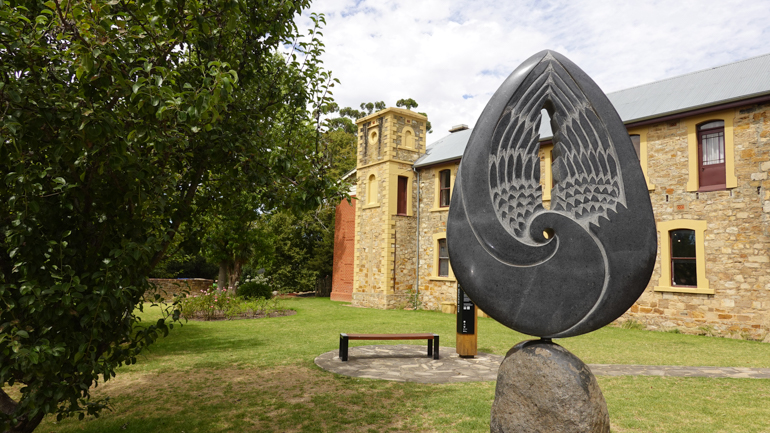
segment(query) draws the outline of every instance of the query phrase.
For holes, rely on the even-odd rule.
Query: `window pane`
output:
[[[446,239],[440,239],[438,240],[439,250],[439,258],[448,258]]]
[[[695,259],[674,259],[672,262],[672,284],[675,286],[697,286],[697,268]]]
[[[640,159],[640,146],[641,144],[640,139],[640,135],[634,134],[635,135],[630,135],[631,140],[635,150],[637,158]]]
[[[682,258],[689,257],[694,258],[696,257],[695,242],[695,230],[684,230],[674,230],[670,232],[671,240],[671,256],[674,258]]]
[[[439,265],[438,276],[443,277],[448,277],[448,272],[449,260],[447,259],[440,259],[439,261]]]
[[[704,130],[714,128],[724,127],[724,121],[720,120],[709,122],[708,123],[700,125],[697,130]]]
[[[703,165],[708,165],[713,164],[724,163],[724,132],[715,132],[717,133],[702,134],[702,153]]]
[[[406,215],[407,211],[407,186],[408,178],[402,176],[398,176],[397,202],[397,214],[402,215]]]
[[[440,192],[440,206],[449,206],[450,202],[450,190],[446,189],[442,189]]]
[[[450,186],[450,170],[443,170],[439,173],[440,181],[440,187],[443,188],[449,188]]]

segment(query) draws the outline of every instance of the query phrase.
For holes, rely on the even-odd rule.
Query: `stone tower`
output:
[[[413,164],[425,151],[427,117],[409,110],[398,108],[388,108],[358,120],[357,187],[354,271],[352,305],[384,309],[406,307],[414,294],[416,274],[417,205],[418,189]]]

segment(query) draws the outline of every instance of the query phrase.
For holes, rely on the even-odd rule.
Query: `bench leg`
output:
[[[432,357],[433,353],[433,341],[430,339],[428,339],[427,342],[427,355],[428,357]]]
[[[434,334],[433,345],[434,343],[433,358],[433,359],[438,360],[439,358],[439,336],[438,334]]]
[[[340,340],[339,357],[341,361],[348,361],[348,336],[345,334],[340,334]]]

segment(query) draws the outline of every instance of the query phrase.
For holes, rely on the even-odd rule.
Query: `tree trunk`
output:
[[[6,430],[10,433],[32,433],[41,422],[44,417],[45,413],[40,413],[30,420],[22,416],[20,422],[15,425],[11,426],[10,430]],[[18,404],[12,399],[0,388],[0,411],[7,415],[13,414]]]
[[[227,261],[223,261],[219,263],[219,271],[217,285],[217,291],[220,292],[224,288],[228,287],[227,275],[228,265]]]
[[[239,260],[235,260],[231,267],[229,269],[229,286],[230,290],[236,290],[236,285],[240,279],[241,274],[242,270],[243,261]]]

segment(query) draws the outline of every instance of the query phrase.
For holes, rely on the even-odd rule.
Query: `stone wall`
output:
[[[395,279],[392,283],[394,299],[393,302],[395,308],[408,306],[413,304],[408,300],[415,295],[416,269],[416,230],[417,232],[416,216],[395,216],[393,229],[394,259]]]
[[[459,160],[448,163],[422,169],[420,175],[420,204],[419,289],[421,308],[431,310],[441,310],[441,302],[456,302],[457,283],[450,268],[449,277],[438,277],[438,273],[435,267],[436,237],[445,237],[448,212],[448,207],[443,208],[439,207],[437,192],[438,173],[443,170],[449,169],[451,173],[451,181],[453,189],[456,172],[459,165]]]
[[[686,127],[687,119],[651,125],[647,130],[648,160],[648,176],[656,187],[651,196],[657,223],[681,219],[707,221],[704,237],[706,274],[712,294],[664,292],[656,291],[661,275],[660,236],[669,236],[659,232],[659,248],[656,266],[649,285],[640,299],[619,321],[633,319],[641,322],[651,329],[679,328],[682,332],[713,334],[758,339],[764,338],[770,331],[770,277],[768,270],[770,245],[770,182],[767,175],[770,170],[770,119],[770,105],[744,107],[734,111],[733,134],[737,187],[728,190],[708,192],[686,192],[688,176],[688,144]]]
[[[336,208],[333,262],[332,291],[330,296],[331,300],[338,301],[345,301],[349,302],[352,300],[355,239],[355,212],[356,200],[354,199],[349,203],[344,198]]]
[[[356,201],[355,244],[354,266],[355,272],[352,300],[354,305],[367,307],[384,308],[385,304],[385,294],[386,268],[385,257],[387,221],[387,183],[388,173],[386,164],[380,164],[360,169],[358,175],[358,182],[356,190],[361,198]],[[371,191],[368,186],[369,179],[371,174],[375,174],[377,181],[377,198],[375,203],[371,204],[367,194]]]
[[[212,289],[215,280],[203,279],[162,279],[150,278],[149,282],[155,285],[158,291],[164,299],[170,300],[176,294],[181,294],[185,289],[191,294],[197,293],[203,290],[208,290]]]

